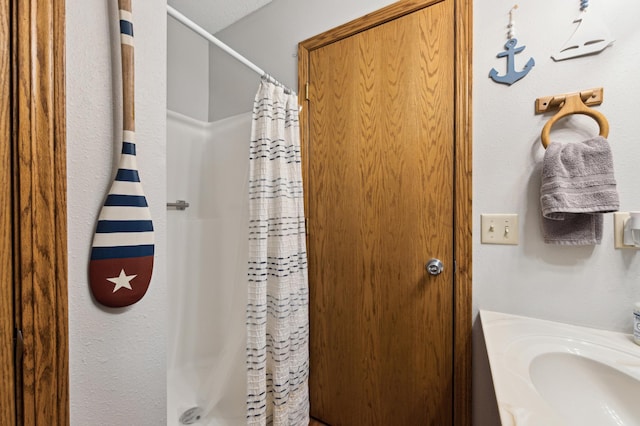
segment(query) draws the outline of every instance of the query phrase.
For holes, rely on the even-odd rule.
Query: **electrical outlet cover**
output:
[[[624,244],[624,222],[631,215],[627,212],[614,212],[614,247],[617,249],[638,249],[639,247]]]

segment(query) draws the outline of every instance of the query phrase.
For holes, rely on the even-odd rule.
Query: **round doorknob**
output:
[[[429,274],[433,275],[437,275],[441,273],[443,271],[444,267],[443,263],[438,259],[434,258],[430,260],[429,260],[425,266],[425,267]]]

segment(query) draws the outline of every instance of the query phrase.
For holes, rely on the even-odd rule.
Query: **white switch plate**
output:
[[[616,249],[638,249],[638,247],[624,244],[624,221],[630,216],[628,212],[614,212],[614,244]]]
[[[519,237],[518,214],[481,214],[481,243],[486,244],[496,244],[517,245],[519,241]]]

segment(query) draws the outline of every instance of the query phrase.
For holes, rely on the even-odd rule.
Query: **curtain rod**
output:
[[[288,91],[295,93],[259,67],[226,44],[211,34],[171,6],[167,4],[167,10],[168,14],[204,38],[217,46],[237,60],[271,82],[284,88]]]

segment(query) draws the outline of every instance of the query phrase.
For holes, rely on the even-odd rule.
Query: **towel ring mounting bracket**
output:
[[[596,88],[573,93],[568,93],[550,96],[541,97],[536,99],[535,108],[536,114],[544,113],[557,108],[561,108],[566,100],[567,97],[571,96],[580,95],[581,99],[586,106],[600,105],[603,101],[603,87]]]

